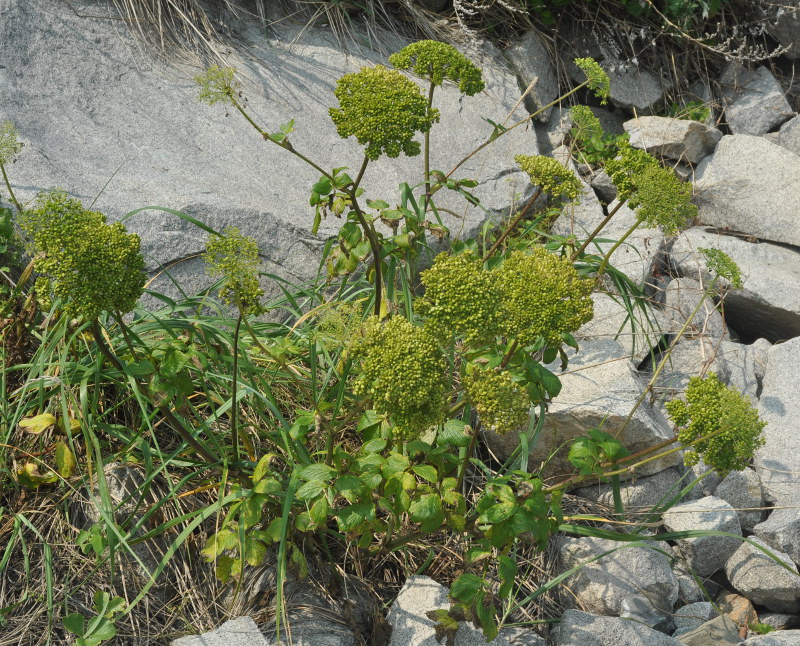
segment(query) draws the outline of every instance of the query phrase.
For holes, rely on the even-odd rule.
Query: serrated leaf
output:
[[[79,613],[72,613],[62,618],[62,622],[65,628],[70,632],[80,637],[84,635],[85,617]]]
[[[476,602],[475,607],[475,611],[482,628],[484,636],[488,642],[493,640],[498,634],[498,628],[495,619],[495,609],[493,604],[485,605],[482,600]]]
[[[437,443],[460,447],[465,447],[469,445],[471,438],[467,433],[467,426],[463,421],[456,419],[451,419],[446,421],[440,430],[437,435]]]
[[[483,579],[472,573],[463,573],[451,584],[449,596],[457,600],[467,604],[471,604],[482,589],[484,583]]]
[[[329,508],[328,502],[325,497],[321,497],[311,506],[309,513],[311,520],[318,526],[324,526],[327,520]]]
[[[498,572],[500,577],[501,583],[498,593],[501,598],[506,598],[510,596],[518,571],[516,562],[507,555],[501,555],[498,560]]]
[[[51,413],[43,413],[33,417],[20,420],[19,427],[29,433],[35,434],[39,434],[55,425],[57,420]]]
[[[316,463],[314,464],[307,465],[300,469],[298,474],[300,478],[305,481],[317,480],[327,482],[337,474],[336,469],[323,463]]]
[[[217,577],[222,583],[226,583],[231,578],[231,571],[234,559],[226,555],[222,555],[217,558],[215,569],[215,573]]]
[[[321,196],[330,194],[332,190],[332,185],[330,179],[323,177],[316,183],[312,187],[312,191],[316,193]]]
[[[489,508],[488,510],[479,517],[479,523],[498,524],[510,518],[514,513],[516,509],[516,505],[512,503],[498,503]]]
[[[375,506],[370,502],[363,502],[351,505],[337,511],[336,515],[341,531],[349,531],[355,528],[362,523],[367,521],[371,521],[375,519]]]
[[[314,499],[326,490],[327,484],[320,480],[312,480],[305,483],[297,489],[295,496],[297,499],[302,501]]]
[[[410,517],[415,522],[420,523],[420,529],[424,532],[429,532],[437,529],[441,526],[444,519],[441,500],[438,494],[426,494],[412,501],[409,510]]]
[[[69,478],[72,474],[77,464],[74,454],[69,447],[64,441],[61,440],[57,442],[55,450],[55,458],[57,471],[65,479]]]
[[[438,472],[434,466],[422,464],[424,465],[416,465],[412,467],[412,471],[425,480],[433,484],[438,483]]]
[[[388,440],[383,438],[376,438],[366,442],[362,445],[361,450],[364,453],[379,453],[383,451],[386,447],[388,443]]]
[[[260,565],[266,557],[267,552],[266,547],[263,543],[257,540],[245,540],[245,559],[248,564],[254,567]]]

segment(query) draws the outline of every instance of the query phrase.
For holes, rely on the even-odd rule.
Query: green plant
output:
[[[573,123],[569,133],[576,157],[579,162],[592,166],[602,165],[618,155],[620,143],[628,140],[628,133],[617,135],[604,132],[599,121],[588,106],[577,105],[570,108],[570,113]]]
[[[75,642],[76,646],[95,646],[116,636],[116,629],[114,625],[115,616],[125,609],[126,603],[121,597],[112,597],[106,592],[98,589],[94,595],[93,609],[97,614],[88,620],[79,613],[73,613],[64,617],[63,622],[66,629],[77,637]]]
[[[701,101],[691,100],[682,105],[672,102],[666,116],[674,118],[704,122],[708,120],[711,114],[711,108],[705,103]]]

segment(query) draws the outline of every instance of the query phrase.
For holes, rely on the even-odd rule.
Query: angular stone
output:
[[[683,474],[681,466],[676,466],[649,476],[645,476],[621,483],[620,494],[625,510],[638,512],[650,510],[667,499],[671,498],[679,492],[683,483],[679,484]],[[573,494],[598,502],[610,508],[614,507],[612,486],[608,484],[598,484],[574,490]]]
[[[627,110],[631,112],[635,110],[639,114],[650,114],[663,99],[664,93],[669,85],[652,72],[628,62],[607,58],[599,62],[601,66],[607,73],[611,84],[609,99],[616,106]]]
[[[685,646],[738,646],[741,640],[736,626],[726,614],[715,618],[690,631],[680,635],[680,642]]]
[[[777,506],[797,506],[800,499],[800,435],[797,431],[797,421],[800,417],[800,398],[797,386],[800,381],[800,337],[771,347],[768,353],[768,361],[759,402],[759,417],[768,423],[764,430],[765,445],[756,452],[753,465],[760,477],[766,498]]]
[[[754,470],[748,468],[742,471],[731,471],[714,490],[715,496],[724,500],[737,510],[743,534],[747,535],[753,533],[754,529],[765,517],[766,511],[762,509],[765,505],[764,495],[759,476]],[[769,543],[775,544],[764,536],[758,535]],[[780,549],[784,549],[780,546],[776,545]]]
[[[771,613],[767,612],[760,615],[759,622],[770,626],[777,630],[785,630],[793,628],[800,624],[800,616],[795,614],[779,613]]]
[[[681,646],[681,642],[673,638],[634,621],[616,617],[603,617],[576,610],[566,610],[556,631],[555,646]]]
[[[617,189],[610,177],[604,170],[600,170],[593,175],[590,183],[600,201],[607,204],[612,202],[617,196]]]
[[[753,533],[769,545],[789,555],[795,563],[800,563],[800,510],[795,505],[784,508],[773,509],[766,520],[753,528]]]
[[[729,504],[713,495],[698,500],[676,504],[663,515],[664,527],[670,532],[689,530],[713,530],[742,535],[737,514]],[[732,537],[711,535],[681,540],[677,541],[677,550],[689,568],[702,576],[709,576],[724,566],[729,557],[735,552],[741,543],[739,539]]]
[[[696,175],[694,200],[698,207],[699,219],[702,223],[745,233],[766,240],[800,246],[800,220],[795,216],[800,210],[800,157],[782,147],[771,143],[763,138],[746,135],[730,135],[721,139],[714,153],[699,164]]]
[[[759,617],[751,601],[742,596],[732,592],[722,592],[716,600],[717,607],[724,613],[731,618],[738,628],[742,628],[759,621]]]
[[[800,155],[800,116],[796,116],[785,123],[781,126],[778,137],[778,143],[782,146],[795,154]]]
[[[674,615],[674,619],[676,626],[676,630],[673,634],[674,638],[691,631],[719,615],[712,602],[697,602],[686,605],[676,610]]]
[[[697,248],[709,248],[718,249],[729,255],[739,267],[743,278],[743,288],[726,293],[724,304],[725,315],[728,325],[743,335],[753,338],[763,337],[774,342],[800,335],[800,291],[796,288],[800,281],[800,252],[786,246],[748,240],[746,236],[724,235],[702,227],[692,227],[679,235],[673,243],[669,254],[671,267],[681,276],[691,277],[707,285],[712,277],[706,267],[704,259],[698,252]],[[798,177],[800,180],[800,165],[798,165]]]
[[[391,607],[387,616],[387,621],[392,627],[390,646],[439,646],[440,642],[436,637],[435,624],[425,613],[440,609],[449,609],[450,605],[447,589],[427,576],[414,575],[409,577]],[[466,622],[460,622],[455,637],[455,644],[459,646],[481,646],[487,643],[481,632]],[[493,646],[510,646],[509,642],[501,636],[489,643]]]
[[[545,478],[560,478],[575,471],[567,458],[571,440],[586,434],[589,429],[597,427],[613,435],[620,429],[642,389],[642,384],[621,346],[615,341],[584,342],[576,355],[572,349],[567,353],[570,359],[566,372],[561,376],[562,390],[550,405],[539,439],[530,449],[530,467],[537,471],[540,464],[547,462],[543,474]],[[645,401],[637,410],[620,438],[623,444],[632,452],[643,450],[672,437],[672,432],[662,415]],[[502,460],[506,459],[519,444],[518,433],[499,434],[485,430],[484,437],[491,450]],[[674,453],[645,465],[639,473],[648,476],[678,463],[681,457]],[[558,365],[549,366],[558,376],[560,372]]]
[[[717,144],[723,135],[719,130],[696,121],[656,116],[644,116],[627,121],[624,126],[630,137],[630,142],[633,147],[643,149],[657,157],[696,164],[713,152]]]
[[[732,586],[741,594],[757,605],[762,605],[775,612],[796,612],[800,605],[800,576],[789,555],[772,548],[759,539],[751,539],[769,550],[793,570],[789,572],[759,549],[749,543],[743,543],[728,560],[725,567],[725,572]]]
[[[663,295],[663,307],[665,315],[671,322],[671,326],[666,332],[676,334],[681,330],[697,307],[701,306],[684,332],[685,337],[701,336],[705,337],[720,338],[726,335],[727,331],[723,318],[713,299],[713,293],[710,298],[705,296],[706,288],[699,282],[691,278],[678,278],[668,282]]]
[[[775,0],[770,4],[777,9],[774,22],[766,23],[766,30],[781,46],[787,48],[783,55],[791,59],[800,58],[800,12],[800,6],[796,0]]]
[[[536,30],[530,30],[513,42],[504,52],[505,57],[509,60],[515,72],[522,92],[530,88],[525,97],[525,106],[531,114],[541,110],[538,120],[547,121],[553,108],[541,109],[556,99],[559,95],[558,82],[551,61],[550,55],[544,44],[540,35]]]
[[[747,69],[732,61],[725,70],[720,80],[722,87],[725,119],[732,133],[761,136],[787,120],[793,113],[780,84],[766,67],[762,66],[753,71]]]
[[[797,646],[800,642],[800,630],[790,630],[786,631],[781,631],[771,632],[765,635],[758,635],[741,642],[740,646]]]
[[[596,614],[609,615],[619,615],[623,608],[623,601],[632,596],[644,596],[656,610],[666,617],[670,614],[678,596],[678,582],[671,570],[668,556],[647,547],[633,547],[618,550],[586,565],[568,578],[562,591],[562,603],[569,608],[579,607]],[[618,543],[603,539],[585,537],[565,540],[559,551],[559,556],[561,571],[565,571],[609,550],[620,547]]]
[[[170,646],[267,646],[271,645],[250,616],[241,616],[227,621],[215,630],[203,634],[186,636],[172,641]]]

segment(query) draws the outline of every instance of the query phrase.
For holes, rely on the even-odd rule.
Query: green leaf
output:
[[[323,463],[315,463],[304,466],[300,469],[298,474],[301,479],[306,481],[317,480],[326,482],[333,478],[336,474],[336,469]]]
[[[244,557],[248,564],[254,567],[260,565],[266,557],[267,552],[266,547],[263,543],[257,540],[245,540],[245,552]]]
[[[101,616],[100,620],[91,632],[90,638],[98,640],[96,643],[111,639],[116,635],[116,629],[113,623],[108,619]]]
[[[30,489],[35,489],[44,484],[49,484],[58,481],[59,477],[55,472],[49,470],[43,474],[39,472],[39,468],[37,464],[32,462],[26,462],[21,468],[17,470],[17,477],[20,484]]]
[[[231,557],[226,555],[220,555],[216,562],[215,573],[217,577],[222,583],[226,583],[230,579],[232,566],[235,560]]]
[[[346,532],[356,528],[362,523],[366,521],[371,521],[375,519],[375,506],[370,502],[363,502],[351,505],[336,511],[336,515],[339,524],[340,530]]]
[[[84,635],[85,617],[79,613],[71,613],[63,618],[62,621],[65,628],[70,632],[80,637]]]
[[[419,498],[411,502],[409,511],[412,521],[420,523],[422,532],[429,532],[438,529],[441,525],[444,519],[441,500],[437,494],[432,493],[423,495]]]
[[[324,526],[327,520],[329,508],[328,500],[323,496],[314,502],[309,512],[312,522],[318,526]]]
[[[450,591],[450,597],[467,604],[471,604],[482,589],[484,583],[483,579],[471,573],[463,573],[451,584]]]
[[[388,440],[383,438],[376,438],[366,442],[362,445],[361,450],[364,453],[379,453],[383,451],[386,447],[388,443]]]
[[[255,468],[253,473],[252,480],[254,484],[259,482],[266,474],[269,470],[270,463],[275,454],[266,454],[260,459]]]
[[[482,627],[484,636],[488,642],[492,640],[498,635],[498,627],[495,618],[496,611],[493,604],[485,605],[484,604],[482,599],[475,604],[475,611]]]
[[[437,442],[441,444],[445,444],[458,447],[467,447],[471,441],[471,437],[466,432],[467,425],[462,421],[457,419],[451,419],[446,421],[438,433],[437,438]]]
[[[412,467],[412,470],[419,476],[430,483],[435,484],[438,482],[438,473],[435,467],[428,465],[416,465]]]
[[[65,480],[71,476],[77,464],[74,454],[69,447],[63,440],[59,440],[56,445],[55,452],[55,459],[58,472]]]
[[[494,524],[500,523],[510,518],[514,513],[516,509],[516,505],[512,503],[498,503],[489,508],[488,510],[479,517],[479,522],[483,523]]]
[[[330,194],[332,190],[331,180],[323,176],[319,181],[312,186],[312,191],[320,195],[321,196]]]
[[[516,562],[508,556],[503,555],[498,558],[498,572],[500,577],[501,583],[498,594],[502,598],[508,598],[511,594],[518,571]]]
[[[51,413],[43,413],[31,418],[25,418],[19,421],[19,427],[33,434],[39,434],[51,427],[55,426],[57,420]]]
[[[324,481],[318,480],[310,480],[298,488],[295,494],[296,499],[303,501],[314,499],[324,492],[328,485]]]

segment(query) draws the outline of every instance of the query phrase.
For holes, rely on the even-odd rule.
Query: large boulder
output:
[[[762,66],[754,70],[748,70],[736,62],[732,62],[725,70],[720,80],[723,92],[724,114],[732,134],[763,135],[791,117],[793,112],[779,82],[766,67]]]
[[[599,616],[576,610],[567,610],[562,617],[556,633],[554,642],[556,646],[636,646],[683,646],[681,642],[674,638],[634,621],[618,617],[609,617]]]
[[[800,220],[795,216],[800,210],[800,156],[762,138],[749,135],[723,136],[712,155],[704,159],[697,168],[695,186],[699,221],[705,224],[744,233],[766,240],[800,246]]]
[[[26,146],[10,173],[17,198],[27,202],[39,191],[59,186],[116,220],[133,209],[154,205],[186,211],[219,231],[230,225],[257,239],[266,269],[298,282],[315,276],[322,242],[342,225],[336,217],[323,222],[318,237],[309,233],[314,213],[308,202],[310,188],[320,174],[280,147],[266,143],[234,110],[227,119],[225,107],[201,104],[193,77],[204,70],[152,59],[120,22],[96,16],[93,3],[86,3],[87,15],[77,15],[70,5],[59,0],[0,0],[0,62],[3,66],[1,119],[14,122]],[[230,64],[238,69],[251,115],[270,132],[294,118],[293,146],[327,169],[339,166],[360,167],[364,151],[353,138],[341,141],[327,112],[336,102],[332,92],[339,77],[362,67],[386,62],[386,56],[351,42],[349,52],[342,51],[330,29],[293,27],[290,21],[280,21],[267,42],[260,21],[243,16],[231,19]],[[485,53],[469,52],[477,64],[483,67],[486,91],[465,99],[451,83],[437,90],[434,101],[443,118],[432,130],[432,167],[447,171],[493,132],[485,117],[501,121],[513,112],[519,93],[516,80],[497,52],[485,47]],[[171,277],[190,294],[211,284],[197,255],[205,247],[206,233],[169,213],[147,210],[126,221],[126,226],[140,234],[150,272],[168,267]],[[513,164],[515,153],[536,154],[536,137],[530,129],[517,128],[468,161],[455,175],[481,181],[475,192],[489,211],[502,211],[530,186],[530,178]],[[421,156],[371,162],[364,178],[365,197],[397,202],[400,182],[418,183],[421,178]],[[450,191],[441,191],[436,202],[456,215],[442,214],[455,235],[472,235],[487,215]],[[165,273],[150,288],[174,295],[177,291]],[[383,32],[379,38],[388,53],[407,43]],[[280,290],[266,276],[262,286],[274,294]],[[521,105],[511,119],[528,116]]]
[[[767,549],[791,569],[790,572],[757,547],[749,543],[743,543],[729,558],[725,567],[725,572],[731,584],[737,591],[757,605],[762,605],[775,612],[796,612],[800,604],[800,576],[789,555],[774,549],[759,539],[752,541]]]
[[[722,135],[718,129],[696,121],[658,116],[643,116],[627,121],[624,125],[626,131],[630,136],[630,142],[633,147],[644,149],[656,156],[696,164],[713,152]]]
[[[552,64],[550,55],[544,43],[542,38],[536,30],[530,30],[520,37],[514,40],[504,52],[516,74],[522,91],[529,90],[525,97],[525,106],[532,114],[541,111],[537,120],[546,122],[549,118],[552,107],[544,108],[559,96],[559,89],[555,71]]]
[[[767,31],[785,50],[784,55],[789,58],[794,59],[800,58],[800,2],[796,0],[773,0],[769,5],[775,9],[773,22],[767,24]]]

